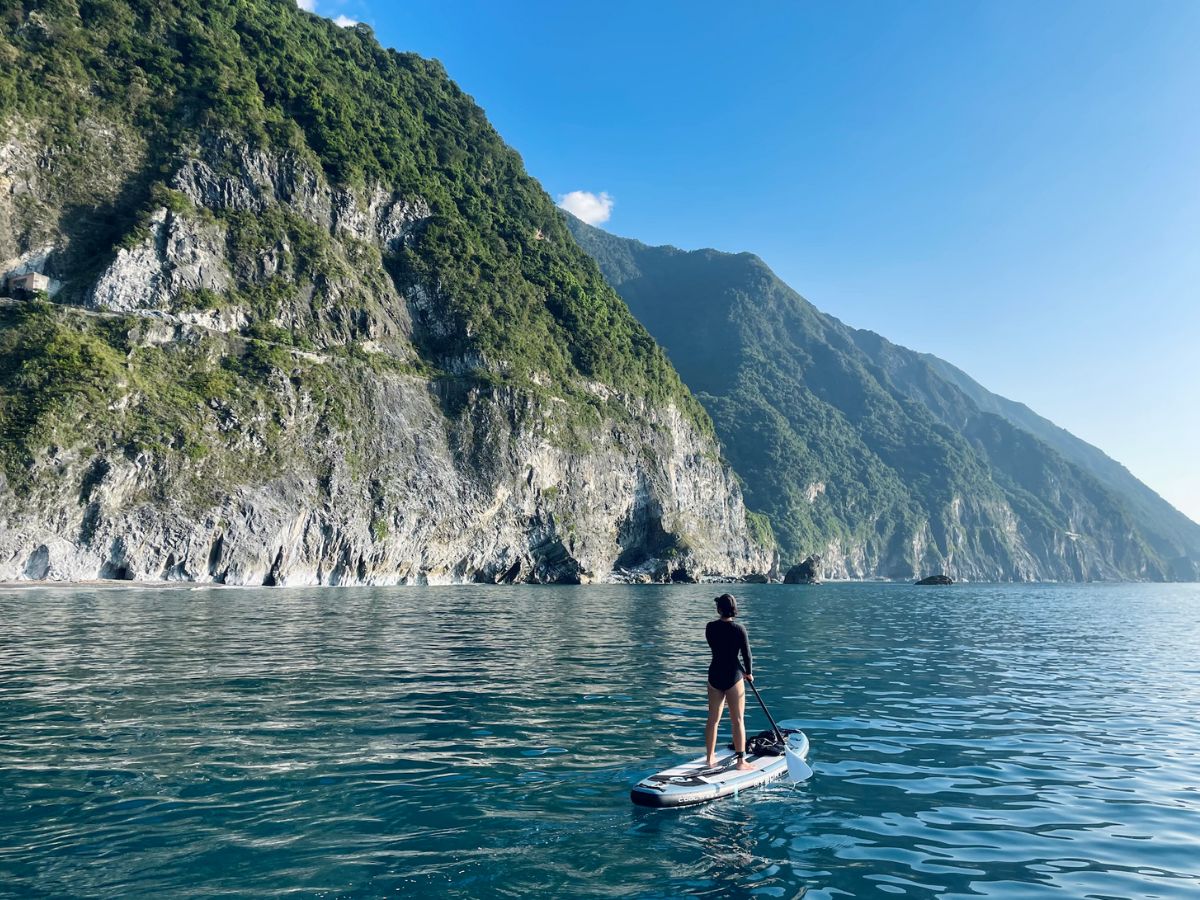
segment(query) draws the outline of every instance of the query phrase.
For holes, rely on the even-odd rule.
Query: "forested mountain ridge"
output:
[[[1097,448],[1036,413],[1024,404],[1012,401],[989,391],[955,366],[935,356],[923,354],[925,361],[943,378],[962,390],[981,410],[999,415],[1018,427],[1034,435],[1091,474],[1116,493],[1131,510],[1150,542],[1160,554],[1169,559],[1181,557],[1200,560],[1200,526],[1135,477],[1128,469]]]
[[[0,15],[0,288],[13,295],[0,308],[0,578],[158,578],[268,584],[604,580],[626,570],[654,578],[763,573],[771,552],[752,536],[736,480],[719,457],[710,422],[655,343],[570,237],[552,202],[439,63],[382,48],[364,26],[345,29],[298,9],[292,0],[47,0],[7,5]]]
[[[1090,445],[1016,413],[1017,405],[992,395],[942,361],[902,348],[871,332],[852,329],[806,302],[754,255],[650,247],[568,219],[573,233],[656,339],[711,414],[728,457],[743,480],[748,504],[770,517],[786,565],[818,553],[829,576],[907,578],[939,571],[974,580],[1194,580],[1200,573],[1197,527]]]

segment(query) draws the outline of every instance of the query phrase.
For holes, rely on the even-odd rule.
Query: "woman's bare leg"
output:
[[[744,681],[740,680],[724,695],[729,705],[733,743],[736,752],[744,753],[746,749],[746,739],[744,723],[745,689]],[[743,759],[736,768],[740,769],[749,769],[753,767]]]
[[[707,687],[708,695],[708,715],[705,732],[706,742],[706,764],[711,767],[716,764],[715,752],[719,722],[725,701],[725,695],[708,683]]]

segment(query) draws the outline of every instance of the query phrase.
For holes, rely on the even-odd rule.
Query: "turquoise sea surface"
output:
[[[821,586],[737,586],[763,696],[777,718],[799,719],[811,739],[814,778],[795,788],[786,780],[702,807],[670,811],[634,807],[627,791],[640,777],[701,752],[707,651],[703,633],[718,586],[463,587],[352,589],[257,589],[108,587],[0,588],[0,897],[781,897],[1200,898],[1200,585],[1033,586],[836,584]],[[766,727],[762,712],[750,706],[749,728]]]

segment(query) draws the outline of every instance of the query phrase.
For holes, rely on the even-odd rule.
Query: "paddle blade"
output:
[[[790,748],[785,750],[788,773],[793,783],[799,783],[808,779],[813,775],[813,771],[799,754]]]

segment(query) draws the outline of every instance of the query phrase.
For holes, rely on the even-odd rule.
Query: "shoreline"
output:
[[[334,584],[296,584],[272,585],[185,581],[142,581],[111,579],[94,579],[78,581],[40,581],[32,580],[0,581],[0,591],[22,591],[90,588],[108,590],[120,589],[197,591],[210,590],[253,590],[264,589],[286,591],[319,589],[323,590],[441,588],[475,587],[492,589],[519,588],[587,588],[620,586],[634,588],[665,587],[688,589],[733,585],[741,587],[812,588],[828,585],[918,586],[911,580],[873,578],[869,579],[828,579],[818,584],[786,584],[779,582],[708,581],[695,583],[677,582],[593,582],[586,584],[524,583],[498,584],[468,581],[454,582],[373,584],[369,583]],[[1196,582],[1115,581],[1083,582],[1039,581],[956,582],[953,586],[1107,586],[1145,584],[1200,584]]]

